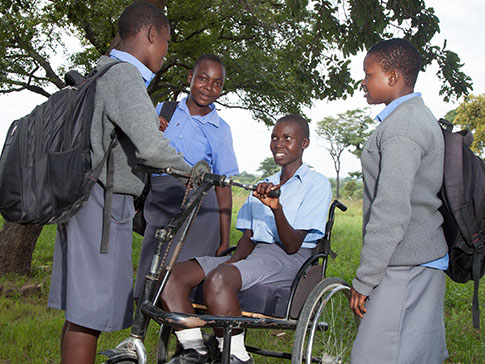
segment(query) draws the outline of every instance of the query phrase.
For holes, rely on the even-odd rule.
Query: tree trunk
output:
[[[24,225],[9,222],[5,222],[3,228],[0,232],[0,276],[8,273],[31,274],[31,268],[32,256],[36,242],[42,230],[42,226]]]

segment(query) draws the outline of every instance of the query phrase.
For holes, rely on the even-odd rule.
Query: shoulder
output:
[[[314,185],[321,185],[325,186],[330,184],[330,183],[327,177],[320,173],[309,168],[308,166],[304,165],[305,166],[301,166],[304,168],[301,174],[300,174],[303,182],[308,183]],[[317,187],[319,186],[314,186]]]
[[[96,68],[100,69],[110,64],[117,63],[109,69],[106,73],[101,79],[107,81],[130,82],[135,82],[143,84],[143,80],[137,67],[127,62],[120,62],[117,60],[106,56],[102,56],[98,62]]]
[[[398,106],[378,128],[380,139],[384,142],[389,139],[400,137],[408,139],[418,145],[423,149],[427,149],[432,141],[441,136],[440,126],[429,108],[424,103],[421,97],[414,97]]]
[[[218,130],[219,128],[220,132],[224,134],[225,135],[232,135],[231,128],[229,124],[217,113],[217,110],[214,110],[215,113],[218,119],[219,123]]]

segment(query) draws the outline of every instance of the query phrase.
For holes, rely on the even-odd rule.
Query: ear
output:
[[[147,28],[147,32],[146,35],[149,43],[154,43],[156,35],[157,35],[157,31],[153,25]]]
[[[393,86],[395,86],[398,82],[401,76],[399,72],[396,70],[392,70],[388,72],[388,85],[392,87]]]
[[[302,149],[306,149],[310,144],[310,139],[308,138],[304,138],[302,142]]]
[[[193,70],[190,70],[188,74],[188,78],[187,78],[189,85],[191,84],[193,77]]]

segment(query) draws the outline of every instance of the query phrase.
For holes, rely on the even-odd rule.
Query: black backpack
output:
[[[113,161],[110,157],[111,151],[117,143],[116,133],[112,133],[110,145],[103,159],[98,165],[93,167],[91,161],[91,128],[97,79],[112,67],[121,62],[117,61],[95,71],[85,79],[68,73],[65,81],[78,82],[55,93],[45,102],[34,109],[30,114],[13,122],[9,129],[0,159],[0,212],[5,220],[16,223],[40,225],[49,224],[57,224],[66,222],[87,202],[91,189],[96,182],[104,163],[108,160],[107,182],[105,188],[105,217],[111,213],[111,198],[113,187]],[[109,233],[109,218],[107,223],[103,225],[103,242],[101,251],[106,253]]]
[[[144,217],[144,206],[145,200],[150,188],[150,184],[151,178],[149,174],[146,177],[145,186],[143,191],[141,195],[134,200],[135,211],[135,215],[133,221],[133,231],[143,236],[146,228],[146,221]],[[178,101],[167,101],[163,103],[162,108],[160,112],[160,116],[164,117],[167,122],[171,122],[170,121],[173,115],[178,104]]]
[[[485,274],[485,163],[468,148],[474,139],[469,129],[456,132],[452,132],[453,125],[445,119],[440,119],[445,143],[445,152],[443,184],[440,194],[443,203],[440,209],[444,219],[443,229],[449,249],[449,267],[446,273],[454,282],[463,283],[474,280],[474,291],[472,305],[473,324],[476,329],[480,327],[479,316],[478,291],[480,278]]]

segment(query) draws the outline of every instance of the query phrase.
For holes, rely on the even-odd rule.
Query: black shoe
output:
[[[204,354],[200,354],[200,353],[193,349],[184,349],[175,353],[174,358],[165,364],[206,364],[209,360],[209,353]]]
[[[250,358],[246,361],[243,361],[237,358],[235,355],[231,354],[229,364],[254,364],[254,361],[252,356],[250,354]],[[220,354],[220,356],[214,360],[211,364],[220,364],[222,363],[222,359]]]

